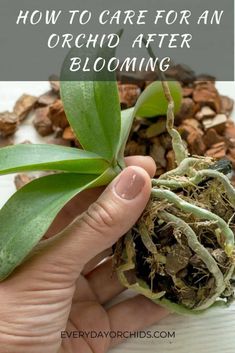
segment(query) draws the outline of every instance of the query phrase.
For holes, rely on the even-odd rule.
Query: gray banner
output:
[[[110,71],[114,72],[116,68],[122,71],[155,71],[158,66],[164,72],[170,66],[174,64],[185,64],[194,70],[196,74],[208,74],[214,76],[219,80],[234,81],[234,0],[160,0],[120,0],[116,1],[102,0],[0,0],[0,43],[1,47],[0,64],[0,81],[10,81],[47,80],[51,74],[59,75],[66,56],[65,72],[61,79],[83,80],[100,79],[113,79],[114,74],[106,74]],[[150,58],[145,46],[150,44],[155,54],[155,59]],[[125,30],[120,40],[117,34],[120,29]],[[109,50],[104,50],[104,43],[109,46]],[[142,40],[145,36],[147,44],[143,45]]]

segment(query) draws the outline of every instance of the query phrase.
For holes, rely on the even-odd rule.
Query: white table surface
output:
[[[175,331],[175,338],[157,339],[158,338],[150,339],[131,339],[119,346],[113,349],[111,353],[131,353],[129,352],[153,353],[235,353],[235,303],[227,309],[218,309],[198,317],[191,317],[172,315],[163,320],[158,324],[150,328],[153,331]],[[13,108],[15,102],[21,94],[26,93],[34,95],[38,95],[45,92],[49,86],[47,82],[0,82],[0,111],[9,110]],[[0,176],[0,208],[15,190],[13,179],[13,175],[9,176]],[[22,142],[27,139],[38,143],[42,141],[30,123],[26,121],[16,135],[16,142]],[[217,86],[220,92],[235,99],[235,82],[218,82]]]

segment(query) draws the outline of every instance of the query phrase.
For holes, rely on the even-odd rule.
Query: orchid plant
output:
[[[125,167],[124,154],[125,145],[135,115],[142,116],[165,114],[167,103],[160,83],[156,82],[149,86],[140,97],[135,107],[121,112],[120,107],[117,87],[117,83],[114,81],[61,81],[61,94],[68,120],[83,149],[72,148],[60,146],[43,144],[20,144],[0,149],[0,175],[13,173],[35,171],[55,171],[53,175],[44,176],[32,181],[16,192],[7,202],[0,211],[0,280],[4,279],[21,263],[43,236],[61,209],[76,195],[86,189],[108,184]],[[179,84],[171,82],[170,85],[178,107],[180,103],[181,95]]]

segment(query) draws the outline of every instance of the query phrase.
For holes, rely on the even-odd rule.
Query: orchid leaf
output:
[[[24,259],[43,236],[59,212],[65,205],[66,203],[83,190],[97,186],[107,184],[113,176],[111,176],[106,173],[99,177],[92,175],[81,175],[74,173],[63,173],[46,176],[35,180],[26,185],[13,195],[3,207],[0,211],[0,280],[6,278]]]
[[[116,83],[111,81],[101,82],[90,81],[88,82],[61,82],[62,97],[67,117],[80,143],[84,149],[97,153],[109,161],[112,161],[115,155],[118,145],[120,130],[120,112],[118,95]]]
[[[163,89],[162,84],[159,80],[150,84],[143,92],[140,96],[135,106],[135,113],[134,111],[135,116],[144,117],[153,117],[162,115],[166,115],[168,104]],[[179,111],[181,105],[182,95],[182,91],[181,87],[179,83],[174,81],[169,81],[168,83],[171,93],[173,99],[175,104],[175,113]]]
[[[26,171],[33,171],[50,170],[71,172],[75,172],[83,174],[102,174],[110,165],[101,157],[93,153],[73,148],[52,145],[21,144],[2,148],[0,150],[0,175],[5,174]]]
[[[98,154],[109,161],[113,161],[117,151],[120,133],[120,127],[121,123],[119,97],[115,77],[115,73],[104,70],[100,73],[93,71],[84,73],[81,69],[77,72],[72,72],[69,68],[71,64],[71,58],[77,57],[78,53],[78,49],[74,47],[70,52],[65,60],[61,73],[61,96],[67,117],[74,132],[84,149]],[[85,48],[79,51],[79,56],[82,62],[87,58],[93,63],[99,56],[107,60],[114,56],[115,50],[105,46],[102,48],[93,48],[95,49]],[[121,32],[118,34],[121,36]]]
[[[135,116],[134,113],[134,108],[131,108],[121,111],[121,130],[119,143],[118,154],[118,160],[119,164],[123,167],[125,166],[124,159],[124,154],[125,146],[129,136],[133,122]]]

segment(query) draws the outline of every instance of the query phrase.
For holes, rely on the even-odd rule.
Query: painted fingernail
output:
[[[126,168],[119,177],[118,181],[117,182],[114,186],[115,191],[119,197],[120,197],[127,200],[131,200],[135,198],[141,191],[143,188],[145,184],[145,180],[142,174],[140,173],[136,170],[131,168]]]

